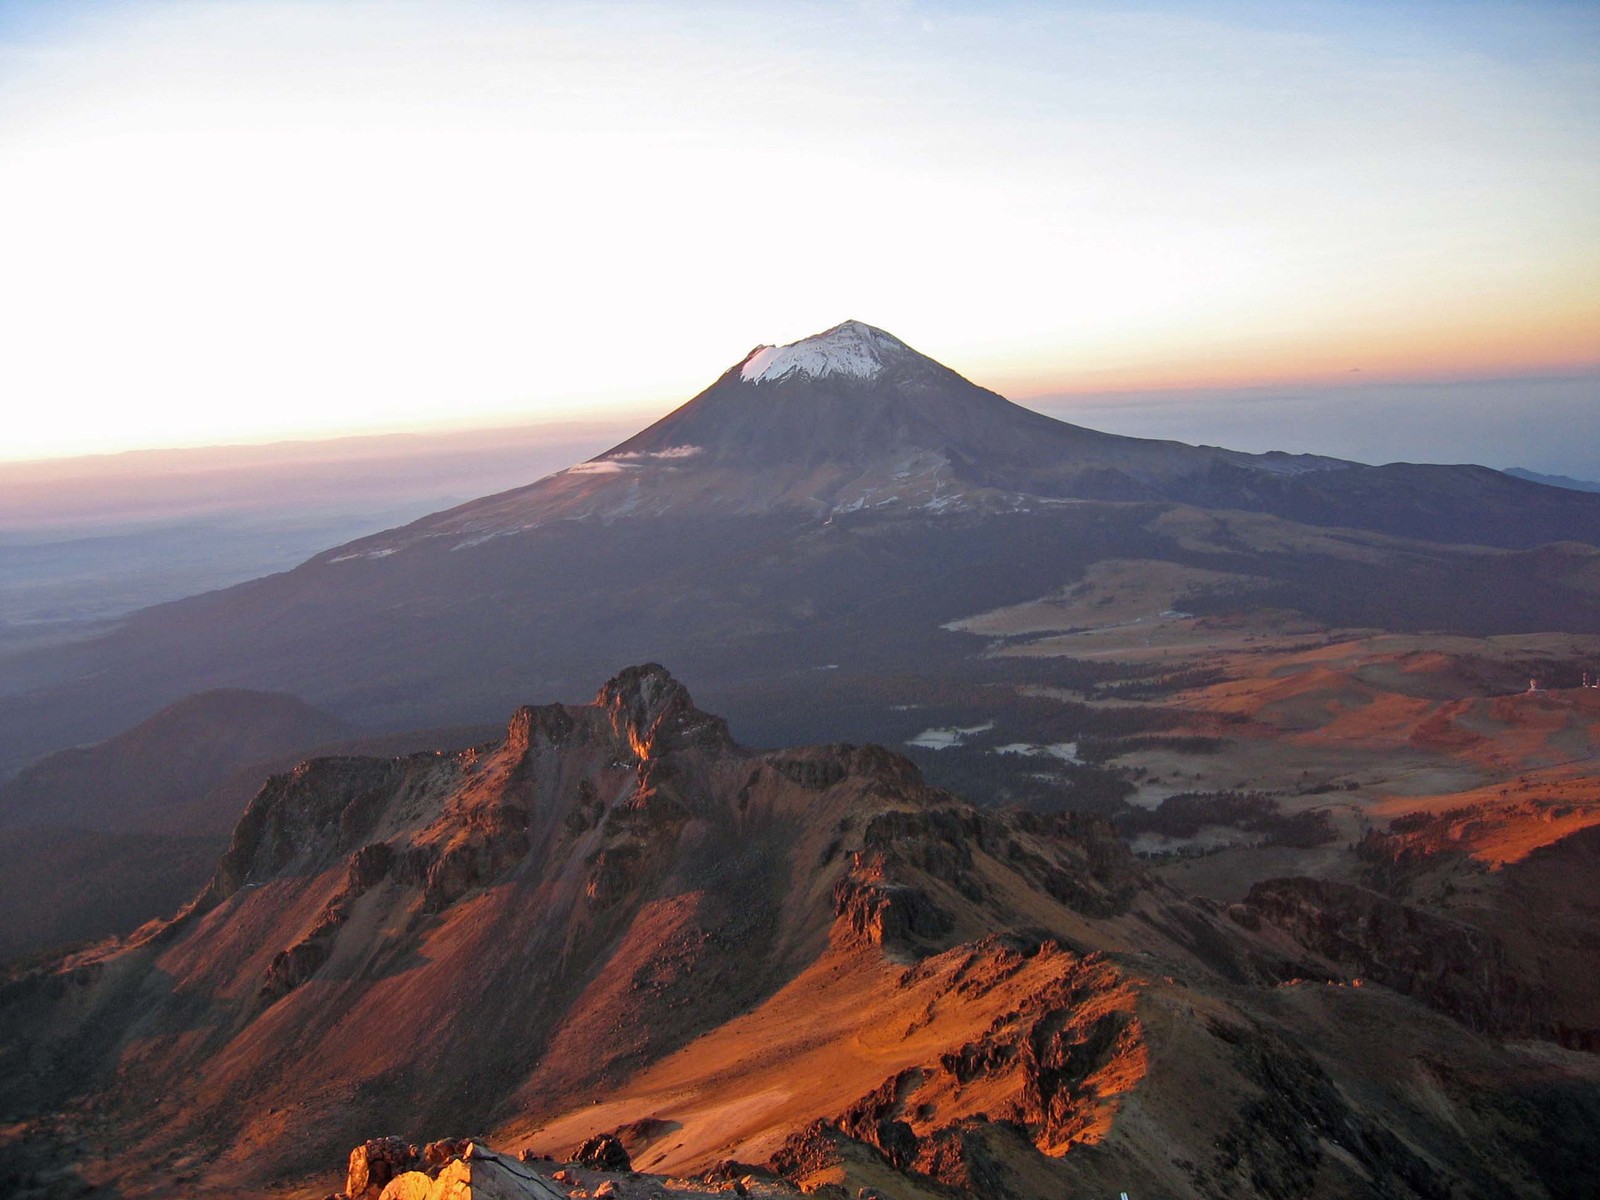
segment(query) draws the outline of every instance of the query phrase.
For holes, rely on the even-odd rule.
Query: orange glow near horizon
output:
[[[1230,314],[1136,330],[1119,339],[1053,346],[1042,341],[1013,348],[1008,359],[979,350],[963,359],[984,377],[974,380],[1015,399],[1054,393],[1152,389],[1241,388],[1367,382],[1436,382],[1588,373],[1600,366],[1600,292],[1588,280],[1600,277],[1600,260],[1589,275],[1578,269],[1532,293],[1505,282],[1467,294],[1432,295],[1415,281],[1379,303],[1320,311],[1302,298],[1275,314],[1257,313],[1235,322]]]
[[[1593,164],[1600,114],[1592,102],[1594,24],[1575,12],[1478,7],[1443,23],[1426,6],[1218,15],[1177,3],[1091,13],[1072,6],[781,4],[737,12],[711,1],[680,6],[396,5],[350,0],[332,20],[320,5],[244,0],[229,4],[43,5],[26,20],[0,15],[0,323],[8,338],[0,363],[0,462],[167,447],[657,416],[696,394],[757,343],[789,343],[853,317],[881,327],[982,385],[1016,398],[1089,390],[1268,386],[1582,370],[1600,361],[1600,199]]]
[[[997,366],[978,382],[1018,401],[1035,396],[1081,392],[1236,388],[1373,383],[1449,382],[1587,374],[1600,368],[1600,338],[1595,334],[1596,320],[1587,314],[1543,313],[1525,308],[1508,320],[1491,315],[1441,328],[1425,319],[1357,331],[1330,328],[1289,344],[1258,344],[1239,336],[1230,343],[1180,347],[1170,362],[1152,361],[1151,347],[1126,362],[1086,369],[1052,365],[1053,369]]]

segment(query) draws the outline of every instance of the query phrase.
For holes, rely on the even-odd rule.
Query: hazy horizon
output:
[[[1353,373],[1390,384],[1592,372],[1600,358],[1600,176],[1592,150],[1600,136],[1600,13],[1581,4],[1160,5],[1092,10],[1023,3],[550,4],[325,5],[296,0],[63,2],[0,6],[0,311],[9,335],[0,381],[11,411],[0,460],[373,431],[621,416],[686,398],[754,344],[791,342],[851,316],[871,321],[985,386],[1025,401],[1071,394],[1255,388],[1249,396],[1336,387]]]
[[[1173,388],[1046,394],[1008,399],[1056,418],[1122,435],[1214,445],[1256,453],[1275,450],[1318,454],[1372,464],[1402,461],[1513,467],[1583,479],[1600,479],[1600,377],[1600,372],[1432,382],[1348,382],[1333,386],[1269,385],[1245,388]],[[371,478],[358,464],[371,460],[507,450],[499,434],[514,434],[513,444],[549,443],[580,455],[566,462],[543,452],[530,462],[555,471],[618,443],[690,399],[688,394],[650,406],[579,419],[530,417],[455,427],[428,427],[157,447],[45,458],[0,459],[0,500],[9,499],[15,515],[16,488],[27,484],[37,500],[51,478],[114,489],[117,480],[155,470],[212,469],[204,463],[257,466],[300,459],[320,463],[325,476],[349,468],[356,477]]]

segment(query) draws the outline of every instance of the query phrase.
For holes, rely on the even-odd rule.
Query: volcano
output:
[[[215,687],[289,692],[350,722],[392,730],[488,721],[529,694],[569,695],[619,660],[671,660],[763,739],[786,742],[853,735],[825,722],[832,705],[792,701],[830,666],[885,676],[929,669],[969,678],[974,644],[945,627],[968,616],[1071,587],[1093,563],[1112,559],[1175,563],[1240,579],[1227,603],[1299,611],[1320,623],[1481,633],[1600,629],[1587,555],[1600,541],[1600,496],[1547,487],[1474,466],[1364,465],[1311,455],[1259,454],[1115,436],[1054,420],[977,386],[882,330],[852,320],[791,345],[756,347],[688,403],[608,452],[548,477],[325,552],[290,572],[142,612],[100,639],[10,660],[0,680],[0,768],[13,771],[48,751],[114,734],[184,696]],[[1194,512],[1225,514],[1218,538],[1189,537]],[[1217,606],[1218,594],[1189,597],[1179,608]]]
[[[1028,511],[1073,501],[1176,501],[1283,515],[1321,525],[1342,525],[1447,541],[1526,546],[1559,539],[1600,540],[1600,505],[1578,503],[1485,468],[1373,467],[1328,457],[1282,453],[1256,454],[1108,434],[1047,417],[980,387],[879,328],[851,320],[790,345],[757,347],[694,399],[615,448],[530,486],[481,500],[322,556],[327,562],[386,555],[437,537],[467,540],[521,532],[558,520],[789,513],[821,521],[864,511],[894,515]]]

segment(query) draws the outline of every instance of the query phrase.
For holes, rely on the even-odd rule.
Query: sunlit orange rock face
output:
[[[799,1185],[879,1186],[888,1194],[1056,1195],[1124,1189],[1132,1194],[1355,1195],[1372,1181],[1536,1178],[1530,1129],[1498,1087],[1513,1072],[1533,1087],[1582,1091],[1600,1080],[1593,1056],[1500,1044],[1402,978],[1357,989],[1301,907],[1260,898],[1235,908],[1185,899],[1153,878],[1099,817],[979,811],[926,784],[910,761],[871,745],[746,750],[660,666],[624,670],[588,705],[520,708],[502,740],[460,754],[316,760],[266,781],[208,886],[176,920],[11,983],[0,997],[0,1100],[17,1115],[59,1114],[27,1127],[34,1143],[74,1148],[76,1173],[133,1197],[170,1191],[176,1161],[191,1195],[324,1195],[338,1186],[349,1149],[394,1134],[408,1144],[484,1133],[495,1147],[561,1156],[596,1133],[618,1131],[639,1171],[699,1175],[726,1161],[771,1165]],[[1439,996],[1473,995],[1459,962],[1433,963]]]
[[[967,841],[989,822],[923,784],[911,764],[878,748],[824,747],[762,755],[734,747],[723,722],[702,712],[661,668],[624,671],[586,708],[521,708],[502,742],[457,755],[315,760],[268,781],[247,812],[211,883],[175,922],[145,931],[134,947],[85,959],[64,976],[89,986],[88,1019],[116,1022],[122,1033],[98,1065],[129,1085],[112,1087],[145,1154],[176,1139],[210,1136],[222,1179],[249,1180],[264,1159],[281,1168],[322,1167],[327,1150],[406,1110],[408,1124],[485,1127],[503,1114],[578,1103],[826,964],[871,963],[892,975],[951,943],[959,912],[983,896]],[[1060,1005],[1050,997],[1080,960],[1037,936],[1020,950],[994,944],[997,996],[1044,1021]],[[1054,1150],[1102,1124],[1099,1088],[1090,1086],[1075,1116],[1061,1087],[1047,1080],[1035,1104],[1040,1142]],[[1076,842],[1043,829],[1029,838],[1028,869],[1061,873],[1083,864]],[[1020,1115],[1041,1081],[1018,1065],[989,1072]],[[1126,865],[1084,874],[1083,895],[1115,909]],[[812,1119],[856,1097],[823,1089],[803,1115]],[[960,1004],[958,1032],[980,1034],[985,1006]],[[1104,963],[1093,974],[1130,1007],[1133,991]],[[933,1006],[936,982],[908,993]],[[779,1142],[792,1128],[765,1131]]]

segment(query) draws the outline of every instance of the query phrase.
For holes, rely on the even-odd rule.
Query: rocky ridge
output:
[[[480,1129],[536,1158],[612,1135],[639,1170],[680,1179],[750,1162],[797,1187],[1002,1197],[1113,1189],[1270,1197],[1355,1194],[1373,1182],[1394,1196],[1567,1195],[1532,1155],[1525,1119],[1571,1096],[1566,1139],[1583,1146],[1596,1108],[1580,1098],[1600,1076],[1592,1056],[1505,1046],[1427,1008],[1438,996],[1407,981],[1452,979],[1424,957],[1391,978],[1349,988],[1301,889],[1264,889],[1239,911],[1184,899],[1154,882],[1100,818],[979,811],[926,784],[909,761],[875,746],[834,745],[760,751],[744,748],[660,666],[622,671],[587,705],[520,707],[502,739],[462,753],[316,760],[266,781],[204,891],[175,920],[16,981],[0,991],[0,1104],[21,1130],[80,1147],[79,1178],[136,1198],[168,1189],[178,1161],[193,1195],[257,1195],[296,1181],[313,1188],[339,1149],[381,1130]],[[418,1173],[398,1194],[430,1197],[515,1161],[405,1140],[365,1144],[363,1193]],[[1494,1088],[1509,1072],[1536,1089],[1512,1102]],[[600,1180],[574,1175],[567,1194],[598,1194]],[[1392,939],[1357,947],[1397,962]],[[624,1196],[656,1186],[609,1179]],[[1379,905],[1372,929],[1399,921]]]
[[[999,844],[1007,826],[927,787],[909,762],[874,747],[817,747],[766,754],[736,748],[723,722],[696,709],[686,690],[659,666],[623,671],[587,707],[522,707],[501,742],[457,755],[317,759],[268,780],[248,808],[207,887],[175,920],[146,929],[126,947],[80,955],[54,973],[19,980],[0,1001],[13,1011],[47,1011],[71,991],[85,996],[84,1008],[46,1036],[5,1045],[10,1103],[61,1100],[87,1081],[105,1088],[137,1123],[135,1096],[159,1080],[175,1084],[173,1095],[143,1123],[149,1137],[240,1135],[245,1118],[308,1086],[340,1092],[343,1121],[326,1108],[300,1126],[305,1135],[322,1120],[353,1128],[348,1092],[417,1066],[409,1040],[427,1029],[446,1036],[429,1060],[430,1092],[450,1093],[450,1077],[480,1079],[490,1063],[472,1050],[477,1026],[442,993],[398,1000],[418,954],[447,960],[438,981],[468,973],[501,998],[516,979],[516,1001],[483,1014],[486,1024],[537,1039],[521,1060],[539,1086],[565,1095],[667,1052],[763,994],[834,941],[912,960],[947,944],[956,920],[935,892],[982,898],[967,840]],[[70,1077],[49,1068],[91,1021],[133,1052],[80,1056]],[[1079,902],[1115,907],[1126,861],[1086,872]],[[1050,858],[1010,847],[1029,870],[1066,879],[1076,849],[1063,840]],[[327,1065],[312,1082],[300,1050],[307,1038],[326,1046]],[[479,921],[492,928],[499,948],[457,942]],[[626,1013],[627,1034],[589,1039],[598,1024],[616,1032]],[[395,1004],[414,1011],[405,1029],[394,1028]],[[822,900],[818,907],[788,902],[792,891]],[[174,980],[168,995],[151,994],[156,978]],[[227,1115],[210,1106],[226,1094]]]

